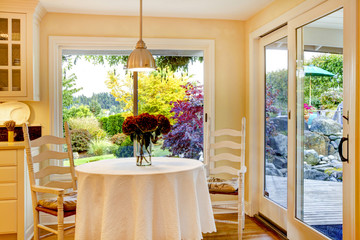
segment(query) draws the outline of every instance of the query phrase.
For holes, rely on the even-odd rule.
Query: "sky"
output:
[[[287,69],[288,61],[288,57],[287,50],[268,49],[266,52],[266,73],[283,69]],[[311,52],[304,52],[304,57],[305,61],[311,60],[310,59],[314,56],[318,56],[323,54],[325,53]]]
[[[109,92],[111,91],[106,87],[105,82],[107,78],[107,72],[112,69],[112,68],[107,65],[94,65],[86,61],[80,58],[68,74],[75,73],[77,77],[76,86],[84,88],[73,96],[84,95],[88,97],[92,96],[94,93]],[[204,74],[203,73],[203,63],[197,62],[189,65],[189,75],[193,74],[194,76],[192,79],[203,83]],[[118,74],[123,67],[123,66],[117,68]]]

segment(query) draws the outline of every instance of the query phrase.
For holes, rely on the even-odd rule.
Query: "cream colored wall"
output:
[[[225,127],[234,128],[240,128],[241,117],[245,115],[245,60],[243,55],[244,51],[244,22],[238,21],[216,20],[183,19],[175,18],[144,18],[143,24],[143,36],[151,38],[206,39],[214,39],[216,47],[215,53],[216,57],[215,62],[216,66],[215,70],[216,128],[221,128]],[[78,36],[101,37],[133,37],[137,38],[139,35],[139,21],[138,17],[129,17],[73,14],[69,14],[47,13],[42,20],[40,29],[41,33],[40,40],[41,49],[40,76],[40,90],[41,102],[28,102],[32,111],[30,122],[43,124],[44,135],[50,133],[49,98],[48,90],[49,86],[48,65],[48,36]]]

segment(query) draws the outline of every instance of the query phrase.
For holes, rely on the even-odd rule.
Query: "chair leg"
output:
[[[62,196],[58,196],[57,200],[58,206],[58,214],[57,219],[58,217],[58,240],[63,240],[64,238],[64,215],[63,202],[63,198]]]
[[[34,240],[39,240],[39,230],[38,226],[39,222],[39,212],[35,209],[33,209],[34,221]]]

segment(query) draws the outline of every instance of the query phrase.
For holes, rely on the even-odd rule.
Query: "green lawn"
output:
[[[112,154],[108,154],[108,155],[97,156],[89,157],[84,158],[74,159],[74,162],[75,166],[90,162],[92,162],[107,159],[111,159],[116,158],[116,156]],[[64,166],[69,166],[69,161],[64,161]]]
[[[102,160],[107,159],[111,159],[116,158],[116,156],[112,154],[107,154],[109,155],[96,156],[74,159],[74,162],[75,166],[80,165],[86,163]],[[171,153],[167,150],[162,150],[161,148],[162,144],[157,144],[153,146],[153,152],[152,156],[155,157],[162,157],[167,156]],[[64,166],[69,166],[69,161],[64,161]]]
[[[171,154],[168,150],[162,150],[161,148],[162,144],[157,144],[153,146],[153,152],[152,150],[153,155],[152,156],[156,157],[160,157],[167,156]]]

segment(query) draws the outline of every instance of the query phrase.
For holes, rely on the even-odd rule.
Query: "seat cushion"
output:
[[[209,192],[229,193],[232,193],[237,191],[238,187],[238,183],[237,178],[232,179],[228,180],[223,179],[214,177],[209,177],[208,180],[208,184]]]
[[[64,193],[63,203],[64,211],[71,211],[76,210],[77,196],[77,192],[73,192],[65,194]],[[57,202],[57,198],[52,198],[48,199],[43,199],[38,201],[38,205],[45,208],[53,210],[57,210],[58,205]]]

